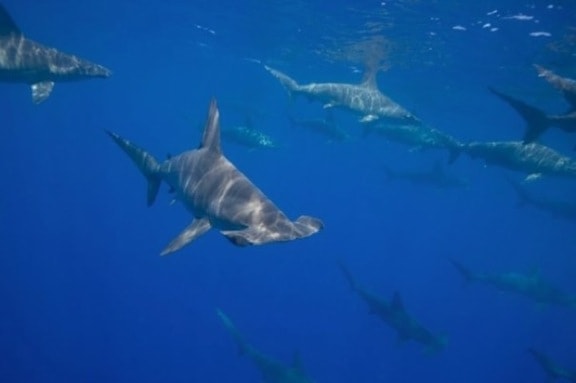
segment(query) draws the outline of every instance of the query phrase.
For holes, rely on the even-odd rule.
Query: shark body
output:
[[[29,39],[25,37],[4,7],[0,3],[0,82],[25,83],[30,85],[34,103],[40,103],[48,98],[52,91],[55,82],[63,82],[94,78],[108,78],[112,71],[102,66],[69,54],[61,52],[54,48],[48,47]]]
[[[148,182],[148,206],[154,202],[161,183],[166,182],[174,192],[176,200],[180,201],[194,216],[193,222],[162,251],[163,255],[173,252],[192,242],[211,228],[216,228],[235,245],[244,246],[286,241],[307,237],[316,233],[323,228],[323,224],[319,219],[303,215],[293,222],[222,154],[220,143],[219,112],[215,100],[212,100],[201,144],[198,149],[187,151],[160,163],[151,155],[141,148],[112,132],[107,132],[114,141],[131,159],[145,176]]]
[[[371,75],[366,77],[365,81],[361,84],[333,83],[319,83],[299,84],[293,79],[287,75],[275,69],[265,66],[265,69],[281,82],[290,95],[303,95],[312,100],[316,100],[322,102],[325,108],[339,107],[353,112],[361,116],[360,122],[368,122],[378,120],[385,120],[389,122],[417,124],[420,124],[420,120],[397,103],[380,91],[377,86],[375,76]]]

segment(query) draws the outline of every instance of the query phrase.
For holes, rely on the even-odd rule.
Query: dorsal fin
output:
[[[372,89],[377,89],[377,84],[376,77],[377,71],[372,68],[367,68],[367,69],[364,73],[362,81],[362,86]]]
[[[21,31],[15,23],[10,15],[2,4],[0,4],[0,36],[5,36],[13,34],[17,35],[21,35]]]
[[[221,153],[220,140],[220,133],[219,112],[217,106],[216,98],[212,98],[210,105],[207,120],[205,126],[202,140],[200,148],[205,148],[209,150],[214,152]]]
[[[400,311],[404,311],[404,307],[402,299],[400,295],[396,290],[393,295],[392,304],[392,308],[395,310]]]

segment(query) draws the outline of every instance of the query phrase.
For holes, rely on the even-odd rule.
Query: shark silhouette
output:
[[[476,272],[470,269],[459,262],[454,260],[449,260],[452,264],[467,283],[477,281],[497,288],[498,290],[510,292],[522,295],[532,300],[542,304],[553,304],[570,307],[576,307],[576,296],[571,295],[564,293],[541,278],[540,273],[536,271],[530,274],[525,274],[512,272],[500,273],[492,273]]]
[[[323,224],[319,219],[307,216],[301,216],[295,221],[290,221],[283,212],[279,209],[242,173],[223,155],[220,145],[220,134],[219,113],[216,102],[212,99],[200,147],[170,158],[161,164],[147,152],[117,134],[107,131],[109,135],[131,159],[145,176],[148,182],[148,205],[153,204],[162,181],[166,182],[174,192],[176,200],[180,201],[194,216],[193,222],[163,250],[161,255],[169,254],[192,242],[211,228],[216,228],[235,245],[244,246],[286,241],[307,237],[316,233],[323,228]]]
[[[254,363],[261,373],[264,383],[314,383],[303,368],[298,354],[295,354],[294,360],[291,366],[287,366],[281,362],[277,361],[257,350],[252,345],[245,341],[243,337],[230,319],[221,311],[217,309],[217,314],[226,329],[234,339],[238,346],[240,354],[248,357]]]
[[[31,87],[33,102],[38,104],[47,99],[51,93],[55,82],[62,82],[79,80],[91,78],[105,78],[111,76],[111,71],[106,68],[75,56],[63,53],[53,48],[44,46],[25,37],[4,7],[0,3],[0,82],[28,83]]]
[[[447,342],[445,337],[436,335],[422,325],[408,313],[398,292],[394,292],[392,300],[390,301],[385,300],[358,285],[352,274],[344,264],[340,262],[340,267],[352,290],[356,292],[368,306],[371,314],[377,315],[382,321],[397,331],[399,342],[411,340],[415,341],[425,346],[427,351],[433,353],[441,351],[445,346]]]

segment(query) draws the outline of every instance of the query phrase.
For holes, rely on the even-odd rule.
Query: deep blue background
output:
[[[517,198],[502,177],[506,171],[462,158],[448,170],[472,180],[469,189],[441,191],[386,181],[382,167],[429,169],[445,153],[417,153],[374,137],[363,139],[355,116],[337,111],[338,121],[357,139],[346,144],[328,144],[324,138],[288,127],[287,112],[322,117],[322,106],[299,99],[290,104],[282,87],[250,57],[280,69],[303,81],[359,82],[358,64],[328,59],[325,52],[377,33],[395,44],[389,56],[390,69],[379,76],[379,88],[430,124],[465,140],[518,139],[524,123],[508,107],[485,90],[491,84],[557,113],[566,108],[559,94],[537,77],[531,65],[536,62],[575,78],[574,2],[464,1],[316,2],[280,1],[188,1],[153,2],[8,0],[3,2],[27,37],[106,65],[115,72],[110,79],[56,85],[52,96],[42,105],[33,105],[26,84],[1,84],[0,150],[0,382],[259,382],[258,371],[241,357],[214,314],[217,307],[226,312],[256,347],[288,364],[298,349],[311,376],[318,382],[541,382],[546,376],[525,350],[532,345],[566,364],[576,366],[576,311],[544,306],[482,286],[462,287],[461,279],[447,261],[450,256],[481,270],[539,272],[565,290],[576,292],[575,223],[559,220],[532,208],[517,209]],[[219,99],[223,127],[242,123],[249,114],[256,126],[282,141],[283,149],[261,153],[224,143],[225,154],[292,218],[306,213],[323,218],[326,230],[306,240],[253,248],[236,248],[214,231],[172,256],[160,258],[158,252],[189,223],[191,217],[180,205],[171,206],[165,187],[154,207],[145,208],[145,179],[102,131],[108,128],[138,143],[159,158],[196,147],[210,97]],[[336,264],[344,259],[361,283],[388,299],[398,289],[409,311],[429,328],[450,338],[445,352],[430,358],[414,343],[398,346],[394,332],[367,314],[366,306],[348,288]],[[538,190],[565,198],[575,195],[576,185],[570,181],[542,180]],[[550,131],[542,141],[569,154],[576,138]],[[505,18],[516,14],[533,15],[538,22]],[[550,31],[551,37],[530,37],[533,31]],[[494,32],[482,27],[487,22],[500,29]]]

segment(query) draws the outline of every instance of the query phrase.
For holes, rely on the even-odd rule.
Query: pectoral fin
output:
[[[50,81],[45,81],[41,82],[35,83],[31,85],[33,103],[38,104],[46,100],[50,95],[54,86],[54,82]]]
[[[211,227],[210,221],[206,218],[199,219],[194,219],[191,224],[184,229],[178,236],[171,241],[168,245],[161,253],[162,256],[169,254],[176,251],[180,249],[208,231]]]
[[[374,121],[378,119],[378,116],[371,114],[363,116],[360,120],[360,123],[366,123]]]

